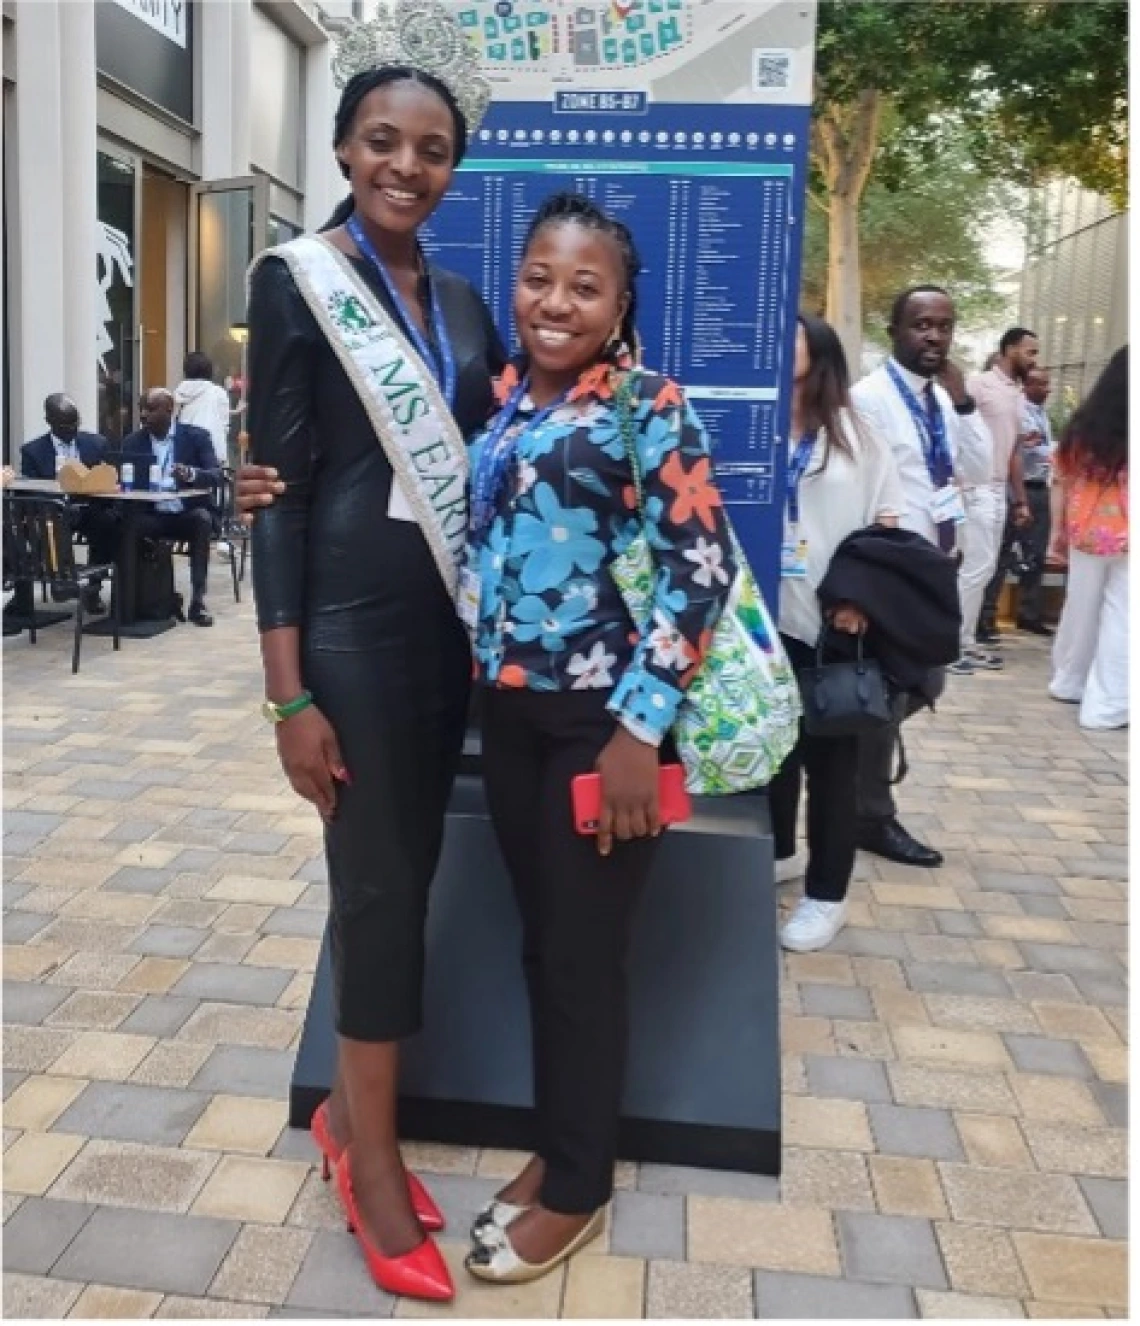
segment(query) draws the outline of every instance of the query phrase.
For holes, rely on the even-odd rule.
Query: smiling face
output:
[[[939,372],[947,360],[954,335],[956,316],[953,302],[946,295],[928,292],[917,292],[908,299],[897,324],[891,328],[893,355],[900,364],[920,376],[931,378]]]
[[[451,184],[457,148],[457,128],[452,112],[438,94],[419,83],[406,79],[377,87],[362,99],[346,138],[336,146],[336,156],[348,173],[357,213],[378,230],[396,233],[414,232],[434,210]]]
[[[584,370],[602,357],[629,305],[624,261],[616,239],[602,231],[572,222],[552,222],[539,228],[524,254],[515,289],[514,312],[520,338],[529,360],[532,382],[536,377],[557,389],[572,384]]]

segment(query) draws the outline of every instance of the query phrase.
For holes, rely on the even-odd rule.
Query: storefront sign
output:
[[[113,0],[116,4],[130,12],[171,41],[185,49],[187,42],[187,25],[186,20],[187,0]]]

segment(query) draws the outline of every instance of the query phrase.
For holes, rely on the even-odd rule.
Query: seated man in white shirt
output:
[[[954,304],[944,289],[935,286],[916,286],[902,292],[894,303],[889,327],[893,353],[886,363],[856,384],[851,393],[854,406],[873,431],[889,444],[896,461],[905,501],[899,524],[954,554],[964,515],[957,486],[988,480],[992,466],[992,439],[965,387],[962,371],[948,358],[956,323]],[[891,786],[898,738],[896,724],[860,741],[859,804],[859,847],[896,862],[929,868],[943,864],[940,852],[919,842],[899,823]],[[934,670],[927,681],[926,694],[932,701],[944,688],[942,670]],[[903,718],[921,706],[912,702]]]

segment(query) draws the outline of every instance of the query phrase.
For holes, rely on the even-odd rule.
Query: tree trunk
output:
[[[852,381],[861,377],[862,327],[862,295],[859,229],[859,202],[849,193],[831,193],[829,205],[828,237],[828,270],[826,316],[838,334],[847,356]]]
[[[816,128],[823,172],[828,194],[829,236],[827,296],[827,318],[835,328],[844,346],[853,380],[861,376],[862,330],[862,300],[859,234],[859,207],[876,152],[882,104],[881,94],[872,88],[860,92],[852,102],[831,104],[818,116]]]

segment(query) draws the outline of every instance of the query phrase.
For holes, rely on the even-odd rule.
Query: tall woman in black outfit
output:
[[[428,887],[440,853],[444,811],[462,741],[472,668],[467,641],[419,524],[391,509],[394,473],[360,399],[283,260],[270,256],[254,271],[250,299],[249,410],[253,462],[277,470],[279,497],[255,521],[253,571],[268,700],[287,706],[308,690],[313,702],[276,724],[279,757],[295,790],[315,804],[325,822],[339,1071],[332,1099],[315,1121],[314,1133],[328,1161],[345,1154],[360,1241],[375,1279],[393,1292],[440,1298],[453,1293],[447,1270],[421,1224],[438,1229],[438,1211],[401,1162],[396,1131],[398,1041],[420,1029],[424,925]],[[347,86],[336,119],[335,150],[353,191],[324,232],[396,320],[412,318],[437,360],[442,357],[431,314],[432,291],[451,343],[457,374],[453,413],[465,436],[484,423],[492,406],[491,378],[503,365],[501,345],[483,301],[463,278],[424,263],[416,231],[443,197],[466,146],[467,125],[447,87],[416,69],[387,67],[356,76]],[[374,262],[363,254],[343,225],[353,211],[400,297],[394,300]]]

